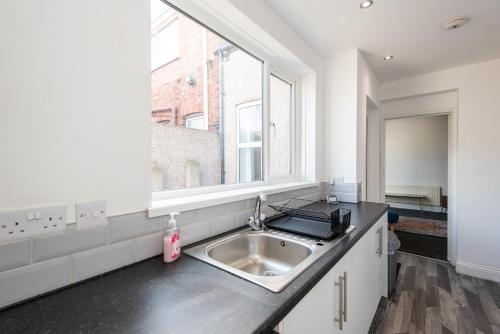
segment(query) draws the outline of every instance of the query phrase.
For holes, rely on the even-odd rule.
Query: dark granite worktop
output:
[[[342,204],[352,210],[351,224],[357,226],[348,236],[314,263],[280,293],[275,293],[186,255],[170,265],[163,264],[161,257],[156,257],[45,296],[30,301],[0,312],[0,333],[91,333],[95,334],[130,333],[266,333],[271,332],[280,321],[388,209],[388,205],[371,203]]]

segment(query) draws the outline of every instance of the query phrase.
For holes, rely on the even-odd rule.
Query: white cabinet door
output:
[[[328,272],[315,286],[294,308],[284,319],[280,324],[278,328],[279,333],[284,334],[300,334],[309,333],[326,334],[337,333],[334,319],[335,315],[334,298],[334,291],[336,287],[334,283],[335,272],[334,268]]]
[[[345,280],[346,288],[345,303],[346,315],[342,333],[349,334],[356,334],[368,332],[372,320],[375,313],[381,296],[383,292],[383,286],[387,287],[387,271],[386,246],[386,239],[383,239],[387,232],[385,231],[384,216],[376,223],[370,229],[342,259],[342,265],[336,270],[347,273]],[[382,244],[382,256],[379,256],[377,250]]]
[[[367,333],[381,296],[387,296],[387,214],[384,214],[370,229],[290,312],[279,325],[278,330],[280,334],[327,333],[354,334]],[[381,244],[382,250],[381,257],[377,251]],[[342,323],[338,320],[342,318]]]
[[[366,333],[366,315],[368,311],[371,296],[370,291],[374,287],[370,287],[372,280],[370,274],[371,266],[365,255],[369,246],[369,241],[366,237],[366,233],[343,258],[342,265],[339,270],[344,273],[344,283],[345,287],[344,304],[343,306],[345,311],[343,329],[342,333],[349,334],[353,334]]]

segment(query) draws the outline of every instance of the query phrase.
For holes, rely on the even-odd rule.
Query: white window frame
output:
[[[154,38],[159,36],[162,32],[164,32],[168,29],[173,29],[173,25],[176,25],[177,31],[177,33],[175,37],[177,38],[177,48],[175,54],[170,58],[164,59],[166,60],[161,60],[156,64],[151,63],[151,71],[154,71],[175,60],[179,58],[179,37],[180,39],[179,32],[179,18],[175,18],[166,25],[152,34],[150,39],[152,43]],[[164,12],[167,13],[171,11],[169,11]]]
[[[153,27],[157,27],[159,23],[160,22],[172,12],[174,10],[167,4],[165,4],[166,7],[164,11],[158,16],[157,16],[155,20],[151,22],[151,26]],[[159,2],[163,2],[162,0],[158,0]]]
[[[297,83],[298,79],[291,75],[278,70],[275,66],[270,66],[269,76],[267,76],[268,84],[268,97],[267,101],[268,105],[268,116],[271,117],[271,106],[270,85],[271,77],[273,76],[291,86],[291,102],[290,129],[290,173],[286,175],[273,175],[270,164],[268,164],[269,169],[267,173],[271,180],[284,182],[297,180],[298,171],[300,170],[300,160],[299,162],[300,152],[297,143],[301,141],[301,132],[298,126],[300,123],[300,113],[297,109],[298,103],[298,87]],[[268,146],[268,158],[271,162],[271,156],[273,153],[271,150],[271,119],[268,120],[268,134],[269,140],[267,144]]]
[[[240,183],[240,148],[261,148],[261,164],[260,168],[262,179],[261,181],[247,182],[244,184],[253,184],[256,182],[262,182],[264,179],[264,155],[263,148],[264,144],[263,140],[264,130],[264,123],[262,118],[262,139],[260,142],[240,143],[240,113],[241,109],[254,106],[260,105],[261,109],[262,117],[264,114],[262,100],[253,101],[244,103],[237,105],[236,109],[237,111],[236,115],[237,119],[237,129],[236,133],[237,143],[237,154],[236,169],[237,183]]]
[[[289,184],[296,188],[317,185],[316,181],[306,181],[305,160],[305,120],[301,96],[302,82],[302,74],[294,72],[294,67],[282,64],[274,58],[269,50],[252,47],[246,49],[241,45],[246,45],[245,40],[237,39],[239,43],[233,41],[234,33],[214,18],[201,10],[188,4],[184,7],[184,1],[170,0],[176,10],[181,7],[181,14],[186,15],[212,32],[219,35],[245,52],[263,62],[262,81],[263,86],[262,103],[263,126],[262,151],[262,169],[263,181],[210,186],[193,188],[152,192],[152,200],[156,203],[169,203],[193,196],[200,197],[206,194],[223,193],[223,192],[232,193],[237,189],[248,193],[254,190],[268,189],[271,194],[273,189],[285,189]],[[269,164],[270,160],[269,91],[269,82],[272,74],[293,84],[292,94],[293,122],[294,135],[291,136],[293,140],[292,159],[292,174],[280,177],[271,175]],[[199,14],[200,19],[194,18],[188,14],[182,13],[183,8],[189,9],[190,14]],[[199,21],[204,20],[213,24],[213,28],[207,26]],[[239,179],[239,170],[236,171]]]
[[[185,120],[185,126],[186,128],[195,129],[206,129],[205,120],[204,114],[199,116],[187,117]],[[188,126],[188,122],[191,121],[196,120],[200,120],[200,118],[203,122],[203,128],[195,128]]]

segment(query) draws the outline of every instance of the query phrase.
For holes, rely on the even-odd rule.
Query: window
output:
[[[151,39],[151,65],[152,71],[170,62],[178,57],[179,53],[179,23],[177,19],[174,20],[153,35]]]
[[[186,119],[186,125],[185,123],[186,128],[199,129],[205,129],[204,123],[205,125],[204,117],[202,116],[194,116],[196,117],[191,117]]]
[[[297,84],[262,60],[172,7],[159,0],[152,0],[151,42],[152,154],[152,178],[154,198],[178,196],[159,192],[195,188],[187,193],[208,191],[201,188],[215,186],[247,187],[262,182],[293,180],[303,170],[296,156],[304,156],[302,146],[297,150],[298,136],[296,106]]]
[[[166,10],[160,6],[155,10],[163,13],[157,19],[152,18],[151,31],[152,50],[157,50],[151,53],[152,123],[153,191],[160,191],[254,182],[263,180],[263,115],[262,111],[264,62],[174,9]],[[175,57],[176,61],[168,61]]]
[[[252,103],[249,103],[238,106],[238,181],[244,183],[258,181],[262,181],[262,109],[260,101]]]
[[[292,159],[293,153],[293,84],[271,73],[270,80],[270,124],[271,128],[270,139],[271,167],[271,174],[276,177],[289,177],[293,171]]]

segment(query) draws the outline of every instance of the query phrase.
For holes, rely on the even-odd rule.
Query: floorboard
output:
[[[500,334],[500,283],[493,282],[458,274],[451,265],[447,262],[406,253],[398,252],[398,262],[402,264],[396,284],[396,289],[390,296],[376,333],[383,334],[417,333],[430,334]]]

